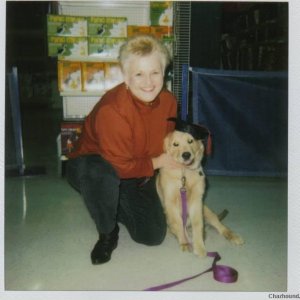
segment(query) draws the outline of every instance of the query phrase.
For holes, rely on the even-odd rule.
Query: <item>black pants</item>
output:
[[[148,245],[156,245],[162,242],[166,234],[166,223],[163,211],[155,185],[155,176],[151,177],[150,180],[144,183],[144,178],[136,179],[120,179],[112,166],[99,155],[89,155],[71,159],[67,163],[67,178],[70,184],[82,195],[88,210],[95,223],[99,233],[110,233],[114,228],[117,222],[120,222],[126,226],[133,240]]]

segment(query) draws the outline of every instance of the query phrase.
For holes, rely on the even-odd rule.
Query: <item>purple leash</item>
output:
[[[212,271],[214,279],[217,281],[225,283],[232,283],[237,281],[238,277],[238,272],[234,269],[228,266],[220,265],[218,265],[215,263],[221,259],[220,255],[216,252],[208,252],[207,255],[214,258],[212,265],[210,268],[202,272],[192,276],[176,281],[171,282],[169,283],[151,287],[144,290],[145,291],[158,291],[166,289],[180,284],[184,282],[198,277],[204,274]]]
[[[221,256],[216,252],[207,252],[207,256],[215,258],[214,259],[211,267],[204,271],[195,275],[179,280],[175,281],[169,283],[151,287],[144,290],[145,291],[158,291],[166,289],[180,284],[187,281],[198,277],[204,274],[213,271],[213,278],[217,281],[225,283],[232,283],[237,281],[238,277],[238,272],[234,269],[228,266],[222,265],[217,265],[217,261],[221,260]],[[185,185],[186,178],[182,175],[182,186],[180,190],[182,206],[182,218],[183,222],[184,230],[186,230],[187,215],[187,201]]]

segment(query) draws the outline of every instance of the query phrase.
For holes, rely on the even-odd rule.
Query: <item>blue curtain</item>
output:
[[[212,133],[213,143],[213,155],[206,159],[205,166],[207,174],[222,175],[255,176],[286,176],[287,172],[288,116],[288,77],[286,72],[253,72],[212,70],[197,68],[192,68],[193,104],[193,122],[206,125]]]

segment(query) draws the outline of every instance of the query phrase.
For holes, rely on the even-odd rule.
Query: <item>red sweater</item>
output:
[[[170,117],[176,117],[177,107],[177,103],[175,97],[168,90],[163,90],[155,100],[151,104],[147,104],[134,97],[128,89],[127,91],[124,82],[106,93],[102,98],[95,106],[85,120],[82,133],[75,148],[75,151],[69,155],[70,159],[80,155],[99,154],[105,159],[112,164],[121,178],[135,178],[147,176],[152,176],[154,172],[151,158],[158,156],[163,152],[163,140],[167,133],[174,130],[174,123],[166,120]]]

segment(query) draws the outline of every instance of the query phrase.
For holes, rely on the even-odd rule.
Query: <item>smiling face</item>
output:
[[[181,132],[176,130],[169,134],[168,134],[164,141],[164,148],[165,152],[172,156],[173,159],[191,169],[196,169],[198,168],[203,157],[204,151],[204,146],[201,140],[197,140],[193,138],[193,136],[188,133]]]
[[[132,54],[128,59],[124,73],[124,80],[126,84],[130,90],[136,97],[142,101],[146,102],[150,102],[154,100],[160,92],[163,86],[164,80],[164,67],[161,59],[158,53],[154,52],[144,56],[141,56]]]

